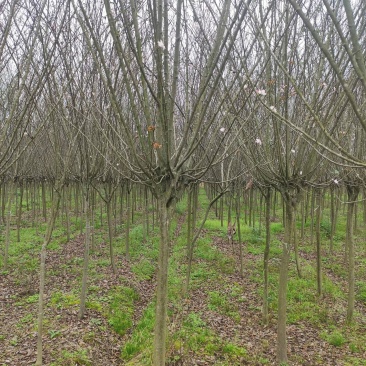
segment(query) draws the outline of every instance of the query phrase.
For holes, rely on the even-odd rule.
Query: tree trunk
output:
[[[293,215],[292,226],[293,224],[292,232],[293,238],[294,252],[296,268],[298,277],[301,278],[302,278],[301,268],[299,255],[298,242],[297,230],[296,223],[297,205],[294,205],[293,211]]]
[[[304,244],[305,238],[305,221],[306,223],[305,216],[305,201],[306,197],[304,197],[301,201],[301,238],[302,244]]]
[[[222,197],[220,200],[220,210],[219,208],[220,222],[222,228],[224,225],[224,221],[223,223],[224,219],[223,221],[224,216],[223,211],[224,213],[224,200]]]
[[[241,227],[240,218],[241,220],[240,211],[240,191],[238,191],[236,202],[236,219],[238,235],[239,247],[239,254],[240,270],[240,274],[243,279],[244,274],[243,263],[243,250],[241,236]]]
[[[168,200],[164,194],[160,194],[157,199],[160,231],[160,243],[158,261],[157,283],[156,294],[156,306],[155,329],[154,336],[153,359],[153,366],[165,366],[166,352],[166,345],[167,327],[166,323],[167,315],[168,287],[168,269],[169,247],[169,209],[167,205]]]
[[[125,247],[125,251],[126,259],[129,260],[130,258],[130,240],[129,236],[130,232],[131,216],[132,205],[131,204],[131,190],[130,192],[127,186],[126,193],[127,197],[125,198],[127,199],[126,206],[127,211],[126,220],[126,230]]]
[[[35,225],[36,209],[36,196],[35,183],[33,180],[32,185],[32,191],[31,195],[32,205],[32,227],[36,226]]]
[[[20,231],[21,227],[22,211],[23,201],[24,187],[23,182],[20,182],[20,193],[18,209],[17,220],[17,242],[20,242]]]
[[[36,366],[42,366],[43,351],[42,344],[43,323],[43,319],[44,315],[43,308],[44,292],[46,271],[45,266],[46,259],[47,245],[50,243],[54,227],[60,204],[61,198],[61,194],[59,188],[54,196],[54,199],[52,203],[51,214],[47,226],[46,234],[44,240],[41,250],[40,277],[39,299],[38,302],[37,341],[37,353]]]
[[[91,218],[90,187],[88,183],[85,188],[84,197],[85,222],[85,233],[84,256],[83,272],[82,281],[82,286],[80,300],[79,319],[83,318],[85,314],[85,307],[87,292],[88,275],[89,257],[90,246],[91,232]]]
[[[262,229],[262,217],[263,201],[263,195],[260,195],[260,199],[259,212],[259,227],[258,232],[259,230],[259,235],[261,235]]]
[[[192,239],[192,202],[193,189],[192,185],[189,189],[188,193],[187,212],[187,266],[186,280],[185,287],[185,294],[189,293],[188,292],[192,263],[193,256]]]
[[[9,182],[8,187],[7,193],[8,197],[8,201],[6,217],[6,223],[5,240],[4,261],[4,270],[7,271],[8,267],[8,257],[10,242],[10,232],[11,216],[12,212],[11,211],[12,205],[13,193],[12,182]]]
[[[329,248],[331,256],[333,255],[334,249],[334,240],[335,228],[336,220],[335,222],[336,217],[335,212],[335,206],[334,199],[335,201],[334,193],[334,189],[332,186],[330,189],[330,218],[331,222],[330,235],[330,248]]]
[[[321,244],[320,225],[321,221],[322,203],[321,205],[322,198],[322,194],[319,189],[317,192],[317,196],[318,202],[316,216],[316,255],[317,261],[316,259],[317,277],[317,293],[320,298],[322,295],[322,268],[321,263],[322,265],[321,258]]]
[[[112,222],[111,203],[111,198],[112,197],[108,196],[106,202],[108,227],[109,247],[111,264],[113,272],[114,273],[116,273],[115,262],[114,258],[113,245],[113,235]]]
[[[70,214],[71,196],[71,191],[69,186],[68,186],[63,189],[65,189],[65,193],[66,199],[64,203],[65,207],[66,221],[66,226],[67,242],[71,241],[70,240],[71,232],[70,226],[71,228],[70,218]]]
[[[6,223],[6,213],[5,215],[6,207],[6,184],[7,183],[3,182],[2,187],[1,198],[2,196],[1,207],[1,213],[2,221],[5,225]]]
[[[46,223],[47,220],[47,214],[46,197],[46,189],[44,180],[43,178],[41,183],[42,193],[42,212],[43,218]]]
[[[292,236],[293,209],[292,200],[292,196],[288,192],[284,192],[285,212],[286,221],[285,226],[285,236],[283,244],[283,248],[280,266],[279,283],[278,310],[278,318],[277,341],[277,359],[279,363],[287,363],[287,349],[286,326],[287,300],[288,269],[290,254],[290,243]]]
[[[347,185],[348,198],[347,223],[347,227],[346,244],[348,255],[348,297],[347,318],[347,322],[351,323],[353,319],[355,296],[355,265],[354,242],[353,234],[354,232],[354,215],[356,202],[359,192],[360,188],[355,185]]]
[[[263,306],[263,320],[264,324],[268,324],[268,298],[269,276],[268,265],[269,261],[270,243],[271,232],[270,229],[270,221],[271,199],[271,188],[267,188],[265,196],[265,202],[266,210],[265,215],[266,237],[264,256],[264,261],[263,265],[264,267],[263,271],[264,281]]]
[[[314,243],[314,218],[315,200],[315,191],[313,188],[312,192],[311,201],[311,225],[310,230],[311,228],[310,240],[312,246]]]

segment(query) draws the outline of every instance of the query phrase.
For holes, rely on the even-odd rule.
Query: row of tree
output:
[[[65,185],[70,181],[81,181],[86,213],[86,233],[85,252],[89,251],[91,199],[91,188],[96,181],[115,182],[124,179],[145,184],[155,198],[159,215],[161,241],[158,262],[156,319],[154,346],[154,365],[165,365],[169,236],[169,220],[171,207],[190,183],[200,181],[220,183],[219,195],[229,189],[231,181],[238,178],[255,181],[270,202],[270,186],[280,192],[285,203],[285,234],[279,288],[287,287],[287,271],[293,232],[294,214],[300,201],[301,187],[307,184],[318,186],[346,184],[350,203],[355,201],[364,178],[366,117],[364,111],[366,84],[365,48],[366,34],[365,17],[366,5],[363,1],[337,0],[317,0],[308,4],[295,0],[262,2],[229,0],[209,1],[178,0],[174,3],[167,0],[97,2],[45,0],[39,3],[10,0],[1,3],[0,22],[0,99],[0,175],[4,180],[45,178],[54,183],[53,203],[41,256],[40,300],[44,289],[44,267],[46,252]],[[286,362],[286,296],[279,296],[278,362]],[[106,189],[104,197],[108,203],[112,193]],[[87,275],[87,259],[84,265],[84,281]],[[42,364],[42,352],[39,350],[38,365]],[[352,217],[352,203],[349,208]]]

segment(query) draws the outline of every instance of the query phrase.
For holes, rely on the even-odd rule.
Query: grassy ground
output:
[[[168,365],[275,365],[277,296],[279,264],[283,228],[281,223],[273,222],[271,226],[272,237],[270,259],[270,319],[268,325],[263,325],[261,320],[262,292],[262,267],[264,247],[264,231],[241,222],[244,257],[244,277],[239,276],[239,244],[236,237],[234,250],[226,240],[226,222],[222,228],[220,221],[211,213],[197,242],[192,270],[189,296],[183,296],[187,265],[186,258],[186,229],[185,216],[186,200],[177,204],[171,226],[172,242],[169,275],[169,316]],[[77,220],[72,218],[72,239],[67,243],[63,223],[59,220],[48,252],[44,338],[45,365],[55,366],[74,365],[151,365],[156,261],[158,253],[158,232],[154,228],[144,242],[141,214],[137,213],[130,232],[131,246],[131,259],[127,262],[124,256],[124,225],[119,225],[115,245],[117,273],[113,274],[109,265],[106,226],[95,220],[95,250],[91,255],[86,317],[80,321],[77,317],[83,264],[83,239]],[[359,224],[356,233],[357,256],[356,260],[357,296],[355,322],[349,326],[345,323],[347,287],[347,276],[343,253],[345,218],[341,216],[337,229],[334,255],[327,254],[329,225],[325,209],[322,227],[324,297],[320,299],[316,296],[316,282],[314,246],[310,243],[308,222],[305,240],[300,245],[302,278],[298,278],[293,259],[290,264],[290,278],[288,288],[288,349],[290,365],[366,365],[366,321],[365,312],[366,290],[366,249],[363,241],[365,227]],[[39,251],[46,224],[33,228],[25,219],[21,233],[21,242],[17,243],[14,226],[12,231],[8,272],[2,271],[0,279],[1,296],[0,329],[0,365],[31,365],[35,360]],[[205,194],[201,190],[199,218],[208,204]]]

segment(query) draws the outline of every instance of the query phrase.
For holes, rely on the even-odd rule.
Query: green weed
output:
[[[58,358],[56,362],[51,363],[50,366],[70,366],[81,365],[90,366],[92,365],[92,361],[90,359],[88,355],[88,351],[85,349],[80,349],[78,350],[73,352],[67,351],[66,350],[62,351],[62,356]]]
[[[58,292],[55,292],[51,295],[50,304],[58,308],[67,308],[72,307],[79,304],[81,302],[80,301],[79,297],[72,293],[64,293],[60,291],[56,291]]]
[[[324,331],[320,334],[321,338],[325,340],[330,344],[336,347],[339,347],[343,345],[346,341],[345,337],[344,336],[340,331],[335,329],[330,333]]]
[[[138,279],[143,280],[150,280],[154,275],[156,270],[156,266],[149,260],[145,258],[142,258],[138,263],[132,266],[132,272],[136,275]]]
[[[121,335],[125,334],[125,333],[132,325],[133,307],[134,303],[138,298],[138,294],[132,289],[128,287],[117,287],[110,296],[112,299],[109,307],[108,318],[108,322],[115,332]]]
[[[155,311],[154,304],[150,304],[146,309],[143,314],[136,327],[132,330],[132,334],[130,338],[124,345],[121,350],[121,356],[123,360],[128,361],[138,354],[141,354],[142,359],[149,360],[151,356],[152,348],[152,334],[154,326],[155,318]]]

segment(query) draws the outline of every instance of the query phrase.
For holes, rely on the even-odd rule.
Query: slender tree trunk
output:
[[[119,220],[121,224],[123,221],[123,206],[124,194],[123,183],[120,188],[120,215]]]
[[[36,226],[35,225],[36,209],[36,196],[35,183],[33,180],[32,185],[32,191],[31,195],[32,205],[32,227]]]
[[[305,223],[307,222],[309,213],[310,199],[310,191],[308,188],[306,191],[305,209]]]
[[[320,227],[321,219],[322,205],[321,203],[322,199],[322,195],[319,189],[316,193],[317,193],[317,198],[318,202],[316,216],[316,255],[317,261],[316,259],[317,266],[316,264],[317,272],[317,293],[320,298],[322,295],[322,272],[321,251],[321,242]]]
[[[149,198],[148,196],[149,192],[147,187],[144,188],[145,200],[145,210],[146,230],[146,236],[150,235],[149,234]]]
[[[130,196],[130,205],[131,219],[131,223],[134,224],[135,219],[136,201],[136,189],[135,185],[132,185]]]
[[[262,217],[263,201],[263,195],[260,195],[260,199],[259,212],[259,235],[261,235],[262,227]]]
[[[6,187],[7,187],[5,182],[3,182],[2,185],[2,190],[1,195],[2,199],[1,206],[1,213],[2,221],[5,225],[6,223],[6,213],[5,215],[6,207]]]
[[[114,258],[113,245],[113,231],[112,224],[111,201],[111,197],[108,196],[107,199],[106,203],[107,213],[108,227],[109,247],[111,264],[113,272],[114,273],[116,273],[115,262]]]
[[[46,223],[47,220],[47,214],[46,197],[46,187],[44,179],[43,178],[41,182],[42,194],[42,210],[43,218]]]
[[[354,229],[353,229],[355,233],[357,231],[358,219],[358,204],[356,201],[354,208]]]
[[[268,299],[269,277],[269,272],[268,265],[269,261],[270,243],[271,234],[270,227],[270,223],[271,201],[271,188],[268,187],[266,191],[265,198],[265,202],[266,210],[265,215],[266,237],[264,256],[263,270],[264,282],[263,305],[263,320],[264,324],[268,324]]]
[[[87,292],[88,282],[89,253],[90,249],[91,233],[91,216],[90,187],[88,182],[85,187],[84,198],[85,222],[85,232],[84,255],[83,273],[82,280],[82,286],[80,300],[79,319],[83,318],[85,314],[85,308]]]
[[[223,215],[224,209],[224,200],[222,197],[220,200],[220,219],[221,227],[225,226],[224,225],[224,213]]]
[[[26,210],[28,211],[30,210],[29,201],[29,184],[26,180],[25,183],[26,190],[25,192],[26,194]]]
[[[112,234],[115,235],[116,235],[117,231],[117,210],[118,204],[117,196],[115,188],[112,193],[112,195],[113,211],[112,209],[113,214],[114,230]]]
[[[195,231],[197,224],[198,205],[199,186],[199,185],[196,184],[193,188],[193,192],[192,209],[192,236]]]
[[[95,221],[96,203],[96,193],[94,189],[90,191],[90,226],[91,248],[91,252],[94,253],[95,251],[95,233],[94,229],[95,225]]]
[[[189,187],[188,195],[187,210],[187,263],[187,269],[185,287],[185,294],[189,293],[188,292],[190,279],[192,263],[193,256],[192,239],[192,192],[193,186]]]
[[[66,228],[67,240],[69,243],[71,234],[70,225],[71,227],[70,220],[70,213],[71,197],[71,193],[69,185],[64,188],[65,190],[65,196],[66,198],[64,203],[65,207],[66,221]]]
[[[75,225],[77,229],[78,226],[78,221],[80,213],[79,204],[79,184],[76,184],[74,188],[74,199],[76,220]]]
[[[302,244],[304,244],[305,236],[305,201],[306,197],[304,197],[301,201],[301,238]]]
[[[253,226],[254,228],[254,223],[252,222],[253,204],[253,188],[249,190],[249,215],[248,213],[249,219],[249,226],[251,227]]]
[[[244,276],[243,261],[243,249],[241,233],[241,223],[240,221],[241,217],[240,213],[241,209],[240,204],[240,191],[238,191],[236,202],[236,219],[238,235],[239,247],[239,254],[240,270],[240,274],[242,278]]]
[[[191,241],[190,239],[187,255],[188,253],[188,263],[186,279],[186,288],[188,293],[192,265],[193,259],[194,249],[196,234],[193,240],[197,224],[198,201],[199,188],[198,184],[191,187],[189,195],[190,195],[190,231],[190,235]],[[202,228],[202,224],[199,229],[200,231]]]
[[[155,216],[156,208],[154,196],[152,194],[152,200],[151,198],[152,204],[152,230],[156,229],[155,228]]]
[[[279,283],[278,310],[278,318],[277,341],[277,360],[281,363],[287,363],[287,343],[286,330],[287,296],[288,270],[291,244],[290,243],[292,237],[293,207],[292,202],[293,196],[288,192],[284,193],[286,223],[285,224],[285,236],[283,244],[283,248],[280,266]]]
[[[248,224],[248,218],[247,220],[248,214],[248,204],[249,196],[249,192],[247,191],[248,192],[244,192],[244,200],[243,198],[244,202],[243,201],[244,205],[244,221],[247,226]]]
[[[232,222],[232,194],[230,193],[227,201],[228,205],[228,211],[227,216],[228,220],[227,218],[228,223]]]
[[[348,198],[347,223],[347,227],[346,244],[348,255],[348,297],[347,318],[347,322],[350,323],[352,322],[354,313],[355,293],[355,264],[354,241],[354,215],[356,202],[359,192],[360,188],[355,185],[347,185]]]
[[[80,196],[80,188],[78,184],[78,188],[77,192],[78,196],[78,200],[80,199],[80,204],[81,208],[80,217],[80,227],[79,225],[80,231],[80,235],[82,235],[84,230],[83,223],[84,222],[83,217],[83,212],[84,214],[86,209],[85,206],[85,197],[84,200],[82,195],[81,194],[81,198],[79,198]]]
[[[131,202],[131,193],[127,187],[126,194],[126,200],[127,198],[126,207],[127,211],[126,224],[126,230],[125,247],[125,251],[126,259],[129,260],[130,258],[130,234],[131,214],[132,207]]]
[[[13,191],[13,183],[9,182],[7,191],[8,199],[7,209],[6,218],[6,228],[5,235],[4,266],[4,270],[7,271],[8,269],[8,257],[10,242],[10,229],[12,210],[11,212],[12,207]]]
[[[293,216],[292,226],[293,224],[292,233],[293,237],[294,253],[296,266],[297,274],[299,278],[302,278],[301,268],[299,254],[298,243],[298,239],[296,223],[297,207],[297,205],[294,205],[293,212],[294,218]]]
[[[42,366],[43,352],[42,338],[43,328],[43,319],[44,315],[43,306],[44,294],[45,282],[46,270],[45,266],[46,260],[47,247],[51,240],[53,231],[59,208],[61,199],[61,193],[59,188],[54,196],[54,199],[52,203],[51,212],[47,226],[46,234],[43,243],[41,250],[40,277],[39,298],[38,302],[37,341],[37,353],[36,366]]]
[[[330,254],[332,257],[334,250],[334,244],[335,224],[335,204],[334,199],[335,201],[334,189],[332,186],[330,189],[330,218],[331,222],[330,237],[330,246],[329,251],[330,249]]]
[[[158,210],[160,231],[160,243],[158,261],[157,286],[156,289],[156,306],[155,329],[154,336],[153,359],[153,366],[165,366],[166,354],[167,323],[166,325],[167,313],[168,287],[168,269],[169,247],[169,209],[167,205],[168,200],[164,194],[160,194],[157,199]]]
[[[17,242],[20,242],[20,234],[22,215],[23,197],[24,191],[24,187],[23,182],[20,182],[20,193],[18,209],[17,218]]]
[[[312,246],[314,243],[314,218],[315,200],[315,191],[313,188],[312,192],[311,201],[311,225],[310,230],[311,228],[310,240]]]
[[[252,188],[251,190],[252,192],[252,224],[253,228],[255,228],[256,222],[257,204],[257,190],[256,190]]]

